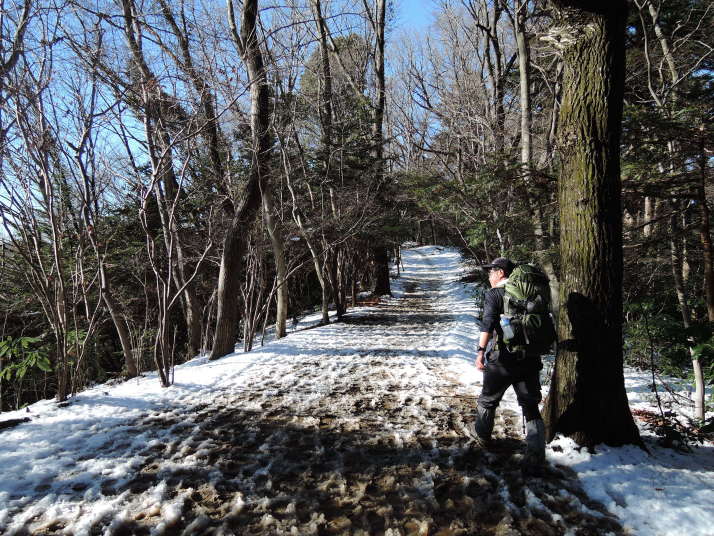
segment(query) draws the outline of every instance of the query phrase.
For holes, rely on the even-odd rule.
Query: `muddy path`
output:
[[[583,493],[575,476],[562,468],[550,467],[538,476],[523,476],[519,463],[522,453],[520,416],[508,411],[499,412],[495,446],[488,451],[480,450],[463,432],[463,423],[473,412],[478,392],[454,381],[435,347],[451,321],[449,312],[434,295],[442,281],[427,274],[407,284],[405,297],[366,311],[352,311],[332,329],[345,341],[360,341],[346,350],[314,340],[286,364],[265,367],[263,378],[248,386],[216,392],[211,403],[150,415],[135,425],[137,433],[149,429],[159,438],[137,453],[138,464],[130,480],[103,480],[101,493],[122,503],[122,515],[109,511],[92,519],[90,533],[101,534],[381,535],[539,535],[624,533],[618,521]],[[33,534],[60,534],[64,527],[57,522],[53,526],[33,527]],[[122,445],[111,445],[104,454],[108,456]]]

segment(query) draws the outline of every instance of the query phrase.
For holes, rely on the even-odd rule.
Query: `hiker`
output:
[[[498,257],[493,262],[480,267],[488,272],[488,277],[491,288],[485,294],[481,331],[475,366],[484,373],[482,391],[478,400],[475,421],[467,426],[469,432],[480,445],[487,446],[490,441],[494,424],[495,412],[506,390],[512,385],[516,394],[526,422],[526,450],[525,463],[543,463],[545,459],[545,436],[544,425],[538,405],[541,400],[541,390],[539,373],[543,366],[540,355],[534,355],[524,350],[514,353],[510,352],[504,340],[503,328],[500,323],[504,308],[504,298],[509,277],[515,268],[514,262],[506,258]],[[492,336],[495,329],[496,337]]]

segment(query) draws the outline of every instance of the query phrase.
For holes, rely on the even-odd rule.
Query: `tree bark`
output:
[[[673,214],[670,218],[670,245],[673,280],[684,328],[689,330],[691,323],[691,311],[686,298],[686,293],[684,280],[682,274],[683,257],[679,246],[678,227],[678,216]],[[692,337],[689,337],[690,349],[689,348],[695,379],[695,392],[694,396],[695,406],[695,417],[702,421],[705,419],[705,394],[703,373],[701,363],[697,355],[694,351],[694,341]]]
[[[381,190],[384,177],[384,147],[383,124],[386,98],[385,79],[385,22],[386,0],[376,0],[376,18],[373,22],[376,39],[374,60],[376,101],[373,109],[372,142],[373,146],[372,153],[375,169],[375,178],[378,191]],[[376,284],[373,294],[377,296],[391,295],[391,291],[388,262],[389,258],[387,244],[379,243],[373,248],[375,268],[374,276]],[[381,200],[382,195],[378,192],[378,196]],[[366,9],[368,5],[364,1]]]
[[[516,11],[514,20],[519,62],[521,123],[521,166],[528,197],[528,205],[531,209],[531,221],[533,226],[536,245],[536,256],[549,280],[551,300],[551,310],[557,322],[559,311],[559,283],[553,263],[546,253],[547,247],[543,225],[543,212],[537,200],[533,199],[528,189],[531,183],[532,173],[531,101],[530,96],[531,87],[530,78],[530,50],[525,29],[527,4],[523,4],[521,0],[516,0],[515,5]]]
[[[320,0],[311,0],[312,9],[316,19],[316,23],[319,35],[321,70],[322,70],[320,103],[319,112],[322,131],[322,149],[324,152],[323,158],[326,168],[326,172],[329,176],[330,168],[332,137],[332,84],[331,69],[327,39],[327,29],[322,12]]]
[[[326,269],[330,282],[337,317],[339,319],[345,314],[345,308],[343,303],[341,300],[341,291],[338,266],[338,256],[339,252],[336,248],[332,248],[326,256]]]
[[[532,151],[531,130],[530,82],[529,60],[530,56],[525,27],[527,4],[523,5],[521,0],[516,0],[515,5],[516,11],[515,15],[516,31],[516,36],[519,64],[520,93],[521,123],[521,159],[522,171],[525,175],[526,183],[530,179],[531,169],[531,155]]]
[[[251,97],[251,127],[253,150],[253,160],[241,202],[234,215],[224,240],[224,245],[219,274],[216,329],[213,347],[209,359],[217,359],[234,351],[239,316],[238,299],[242,274],[243,257],[246,251],[248,238],[247,227],[253,223],[261,204],[261,192],[266,188],[271,144],[270,125],[269,88],[261,51],[259,45],[256,22],[258,15],[257,0],[245,0],[242,12],[241,30],[239,35],[235,22],[232,0],[227,0],[228,11],[232,34],[248,71]]]
[[[551,441],[557,432],[572,437],[579,445],[590,446],[601,443],[610,445],[641,444],[638,430],[631,415],[624,386],[622,343],[622,221],[620,191],[621,187],[619,157],[624,85],[624,44],[627,3],[623,0],[602,5],[576,1],[552,1],[558,17],[556,41],[563,54],[565,66],[563,100],[560,113],[560,141],[562,168],[559,183],[559,196],[561,227],[561,281],[560,294],[561,312],[558,328],[558,352],[545,412],[547,437]]]
[[[387,294],[391,294],[390,287],[388,261],[388,253],[386,247],[380,246],[372,249],[375,269],[374,273],[375,281],[375,287],[373,293],[376,296],[381,296]]]
[[[643,235],[646,239],[652,235],[654,224],[648,223],[655,219],[654,204],[654,199],[647,195],[644,199],[644,220]]]
[[[699,163],[700,169],[700,180],[698,186],[698,203],[700,210],[700,217],[701,219],[699,231],[703,252],[703,262],[705,299],[707,308],[708,320],[714,323],[714,248],[712,244],[710,229],[710,213],[705,190],[707,179],[707,156],[704,139],[704,128],[702,125],[702,134]]]
[[[263,193],[263,211],[265,224],[270,237],[276,269],[277,288],[276,291],[276,318],[275,322],[276,338],[282,338],[286,336],[286,323],[288,304],[288,272],[285,258],[283,238],[281,230],[274,213],[274,206],[272,192],[269,187]]]
[[[119,304],[116,301],[111,290],[109,281],[106,274],[102,259],[100,261],[100,282],[102,290],[102,298],[109,312],[118,335],[122,349],[127,378],[132,378],[138,376],[138,369],[136,361],[133,354],[130,336],[125,316],[121,312]]]

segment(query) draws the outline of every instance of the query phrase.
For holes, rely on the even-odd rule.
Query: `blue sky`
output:
[[[397,23],[396,28],[409,31],[424,28],[429,25],[433,18],[435,0],[396,0]]]

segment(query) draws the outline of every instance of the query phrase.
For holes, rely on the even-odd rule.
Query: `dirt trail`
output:
[[[282,369],[259,385],[218,393],[212,404],[169,414],[154,414],[136,425],[138,430],[152,429],[170,431],[171,442],[153,445],[141,453],[144,460],[130,483],[103,482],[102,491],[106,496],[137,497],[127,516],[95,520],[92,533],[147,534],[160,528],[165,534],[324,535],[432,535],[583,534],[624,533],[618,521],[582,492],[576,479],[563,469],[549,468],[542,476],[524,476],[519,467],[522,447],[519,416],[507,411],[498,416],[498,441],[489,452],[478,449],[463,433],[462,416],[472,415],[476,394],[449,377],[435,347],[452,319],[433,295],[440,285],[437,275],[410,282],[404,297],[367,312],[351,311],[335,329],[347,340],[361,340],[360,350],[342,353],[316,343],[294,359],[289,375]],[[174,515],[155,507],[142,507],[142,496],[164,483],[164,500],[173,503]],[[62,526],[50,526],[37,533],[60,533]]]

